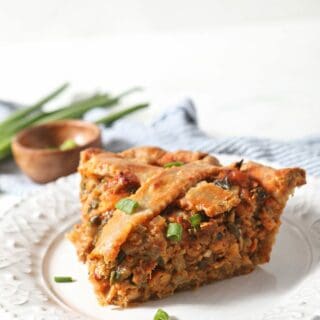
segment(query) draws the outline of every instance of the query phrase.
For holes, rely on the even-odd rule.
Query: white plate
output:
[[[46,320],[97,319],[123,320],[127,319],[151,320],[158,308],[164,308],[175,320],[214,319],[233,320],[309,319],[320,319],[320,217],[319,200],[320,180],[309,177],[307,185],[297,190],[295,196],[290,200],[282,218],[283,222],[272,255],[270,263],[259,267],[251,274],[214,283],[192,291],[181,292],[163,300],[154,301],[123,310],[115,307],[99,307],[87,278],[87,271],[85,266],[78,262],[74,249],[64,236],[65,232],[79,219],[78,186],[78,177],[73,175],[48,185],[11,209],[0,221],[0,319]],[[58,284],[53,281],[55,275],[65,275],[74,277],[77,281],[73,283]]]

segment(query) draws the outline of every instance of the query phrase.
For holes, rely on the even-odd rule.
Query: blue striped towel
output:
[[[223,154],[238,155],[245,158],[275,162],[282,166],[287,166],[289,167],[298,166],[306,169],[309,174],[320,176],[320,137],[313,137],[287,142],[276,141],[268,139],[263,139],[251,137],[244,137],[222,138],[209,137],[198,128],[196,110],[191,100],[186,100],[181,102],[178,106],[169,109],[165,112],[149,126],[123,119],[115,123],[112,127],[103,129],[103,140],[105,148],[112,151],[119,151],[137,145],[156,145],[169,150],[184,149],[197,150],[215,154]],[[12,161],[0,165],[0,190],[11,193],[20,194],[37,186],[31,182],[17,170]]]
[[[215,154],[225,154],[242,156],[249,159],[262,160],[270,162],[275,162],[282,166],[286,166],[291,167],[298,166],[307,170],[308,174],[320,176],[320,136],[305,138],[286,142],[250,137],[235,137],[221,138],[209,137],[198,128],[196,109],[191,100],[185,100],[178,106],[166,112],[149,127],[124,121],[119,121],[113,128],[104,130],[104,140],[107,147],[116,151],[135,145],[157,145],[169,150],[182,149],[186,149],[197,150]]]

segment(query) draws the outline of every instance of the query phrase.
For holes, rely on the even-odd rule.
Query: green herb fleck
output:
[[[118,253],[117,260],[118,264],[122,264],[120,263],[123,262],[124,258],[125,260],[126,255],[124,251],[120,250],[119,255]]]
[[[216,240],[219,240],[217,241],[222,240],[223,236],[224,235],[220,232],[218,232],[216,236]]]
[[[256,190],[256,197],[258,204],[260,204],[264,202],[264,201],[268,196],[268,195],[265,190],[261,187],[257,187]]]
[[[183,229],[181,225],[182,224],[176,223],[169,223],[167,230],[166,237],[171,240],[177,241],[181,241],[182,237]]]
[[[199,227],[201,222],[202,222],[202,215],[199,213],[197,213],[195,214],[191,216],[190,216],[189,220],[191,224],[191,225],[193,228],[197,228]]]
[[[120,274],[116,271],[111,271],[110,276],[110,285],[114,284],[116,281],[120,279]]]
[[[135,201],[131,199],[120,199],[122,200],[118,201],[116,205],[114,206],[118,209],[126,213],[127,214],[133,214],[135,211],[139,206],[138,202]]]
[[[227,176],[226,176],[221,180],[217,180],[213,182],[216,186],[220,187],[226,190],[229,190],[231,187],[231,185],[229,181]]]
[[[157,260],[157,263],[159,267],[163,268],[165,265],[164,259],[160,256],[159,256]]]
[[[183,162],[179,161],[174,161],[176,162],[171,162],[164,164],[164,166],[162,167],[167,168],[176,167],[183,166],[184,164]]]
[[[169,320],[170,318],[167,312],[166,312],[162,309],[158,309],[153,319],[154,320]]]
[[[65,140],[59,147],[59,150],[64,151],[72,149],[78,146],[76,142],[72,139],[67,139],[69,140]]]
[[[76,281],[71,277],[67,276],[55,276],[54,279],[55,282],[58,283],[68,283]]]

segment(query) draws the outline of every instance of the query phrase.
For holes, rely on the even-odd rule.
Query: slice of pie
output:
[[[171,295],[176,291],[195,287],[218,280],[251,272],[255,266],[269,261],[272,247],[280,225],[280,216],[289,197],[296,187],[306,183],[304,170],[299,168],[275,169],[252,162],[242,163],[242,161],[226,166],[221,166],[216,158],[204,153],[184,151],[169,152],[153,147],[138,147],[116,154],[97,149],[89,149],[82,153],[79,169],[82,178],[80,199],[82,204],[82,212],[81,223],[76,225],[68,236],[75,246],[80,259],[88,264],[90,280],[93,284],[99,301],[102,305],[113,304],[123,306],[130,304]]]

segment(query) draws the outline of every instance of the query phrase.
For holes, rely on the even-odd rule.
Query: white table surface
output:
[[[292,22],[245,25],[223,27],[200,33],[174,33],[127,35],[120,35],[80,40],[2,44],[0,48],[0,95],[2,99],[16,100],[27,103],[31,102],[66,80],[72,83],[74,92],[101,89],[109,89],[115,92],[140,84],[146,88],[144,97],[152,102],[152,106],[148,112],[143,113],[138,117],[143,121],[147,121],[169,104],[184,96],[188,96],[194,99],[199,111],[200,126],[210,134],[225,135],[245,135],[264,136],[289,139],[319,132],[320,100],[320,21],[310,20]]]
[[[132,116],[139,121],[148,122],[166,107],[172,105],[182,97],[192,97],[198,109],[200,127],[209,134],[217,136],[229,135],[245,135],[283,139],[299,138],[306,135],[319,134],[320,130],[320,23],[319,6],[315,5],[314,15],[309,7],[309,13],[300,19],[297,11],[284,19],[261,19],[257,21],[235,19],[235,23],[221,23],[217,26],[208,25],[208,16],[201,28],[182,28],[147,30],[134,24],[135,33],[98,33],[89,37],[54,37],[49,31],[47,40],[44,31],[39,30],[40,38],[27,32],[17,33],[14,28],[12,35],[13,41],[5,37],[5,31],[1,27],[0,52],[0,98],[27,103],[31,103],[66,80],[72,83],[71,93],[103,89],[117,92],[136,85],[145,86],[145,91],[125,101],[124,105],[143,100],[151,101],[152,105],[148,110]],[[0,211],[9,206],[14,198],[0,196]],[[68,98],[61,98],[61,103]],[[0,16],[5,16],[2,10]]]

